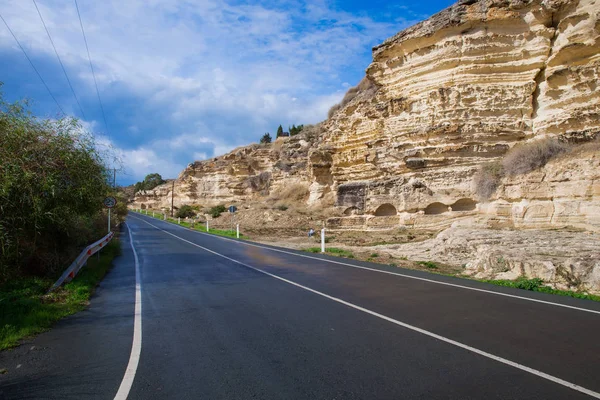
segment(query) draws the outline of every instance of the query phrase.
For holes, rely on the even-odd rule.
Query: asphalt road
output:
[[[122,235],[123,253],[94,296],[89,309],[60,322],[56,328],[31,340],[14,350],[0,353],[0,367],[9,371],[0,377],[0,399],[111,399],[124,394],[130,399],[580,399],[600,397],[600,303],[527,292],[431,274],[256,245],[199,233],[134,213],[127,219],[138,261],[141,312],[135,318],[136,290],[136,261],[126,232]],[[141,325],[140,335],[134,340],[134,319]]]

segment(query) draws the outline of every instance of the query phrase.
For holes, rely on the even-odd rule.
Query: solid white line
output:
[[[244,263],[177,236],[158,227],[152,224],[148,223],[150,225],[161,231],[178,239],[210,253],[221,257],[250,269],[310,292],[379,318],[408,329],[436,339],[496,361],[521,370],[545,379],[596,398],[600,399],[600,394],[591,390],[540,371],[509,360],[478,349],[434,333],[394,319],[362,307],[338,298],[329,295],[302,285],[295,282]]]
[[[138,256],[133,241],[131,229],[127,224],[130,242],[133,252],[135,264],[135,275],[136,279],[134,321],[134,328],[132,348],[129,361],[122,381],[117,393],[114,398],[116,400],[126,400],[132,386],[136,373],[140,357],[142,345],[142,310],[141,287],[141,283]]]
[[[365,267],[343,262],[320,258],[296,253],[264,246],[244,241],[238,241],[223,237],[189,229],[175,224],[170,224],[182,229],[204,235],[249,246],[260,248],[272,251],[320,261],[335,264],[386,274],[442,285],[480,292],[534,302],[544,304],[566,308],[592,313],[600,315],[600,311],[594,310],[558,303],[531,298],[494,291],[445,282],[394,272]],[[161,229],[141,218],[136,218],[158,229]]]

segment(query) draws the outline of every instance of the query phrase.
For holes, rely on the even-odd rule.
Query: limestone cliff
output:
[[[472,177],[481,164],[501,157],[515,144],[555,135],[572,142],[590,140],[600,134],[600,92],[596,90],[600,80],[600,2],[591,0],[462,0],[453,6],[414,26],[399,33],[373,49],[373,60],[366,73],[374,88],[361,92],[326,121],[302,134],[267,145],[251,145],[216,158],[191,164],[180,174],[175,185],[175,206],[186,203],[208,204],[243,200],[271,193],[293,183],[302,183],[310,188],[309,205],[337,204],[337,212],[346,216],[329,221],[331,228],[388,228],[400,225],[441,227],[460,221],[484,221],[501,226],[538,227],[573,224],[586,228],[600,228],[598,217],[599,187],[597,154],[589,159],[576,157],[554,170],[546,169],[525,177],[506,179],[488,203],[476,197]],[[170,207],[170,187],[165,185],[150,193],[138,194],[133,206]]]

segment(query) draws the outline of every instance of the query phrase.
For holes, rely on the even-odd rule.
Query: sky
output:
[[[325,119],[329,108],[342,98],[347,89],[360,81],[372,59],[371,48],[398,32],[452,5],[452,0],[409,1],[277,0],[262,1],[192,0],[78,0],[100,98],[97,94],[74,0],[35,0],[81,106],[77,104],[32,0],[1,0],[0,13],[47,84],[57,103],[52,98],[5,25],[0,20],[0,88],[6,101],[29,98],[35,115],[41,118],[59,118],[64,113],[78,118],[84,128],[94,133],[101,148],[111,148],[120,160],[117,183],[127,185],[143,179],[146,174],[158,172],[165,178],[174,178],[191,162],[221,155],[237,147],[258,141],[265,132],[275,133],[280,123],[286,129],[293,124],[314,124]]]

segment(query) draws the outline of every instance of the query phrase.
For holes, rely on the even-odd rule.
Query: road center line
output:
[[[572,309],[580,311],[592,313],[600,315],[600,311],[558,303],[531,298],[494,291],[445,282],[394,272],[365,267],[339,261],[330,260],[273,248],[243,241],[239,241],[198,231],[193,230],[174,224],[169,224],[185,230],[219,239],[249,246],[286,254],[315,260],[335,264],[386,274],[442,285],[491,294],[549,305]],[[146,221],[142,218],[136,217],[132,217],[142,221],[158,229],[158,227]]]
[[[129,361],[122,381],[117,393],[114,398],[116,400],[126,400],[131,389],[136,373],[140,357],[142,345],[142,310],[141,287],[140,273],[138,256],[134,245],[131,230],[128,224],[127,226],[130,243],[134,255],[136,284],[135,291],[134,329],[132,347]]]
[[[400,321],[386,316],[354,304],[313,289],[255,267],[249,265],[182,238],[174,234],[164,230],[146,221],[142,220],[157,229],[167,234],[210,253],[226,259],[237,264],[310,292],[379,318],[397,325],[469,351],[493,360],[529,373],[585,394],[595,398],[600,399],[600,393],[591,390],[540,371],[495,355],[464,344],[434,333]]]

